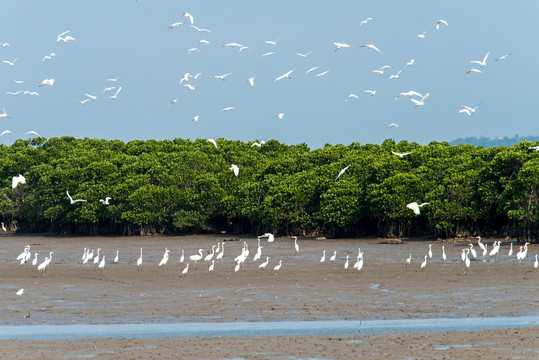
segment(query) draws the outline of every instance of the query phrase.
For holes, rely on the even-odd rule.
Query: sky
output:
[[[12,131],[0,137],[0,143],[9,145],[19,138],[31,138],[26,132],[35,131],[45,138],[67,136],[122,140],[222,138],[244,142],[275,139],[288,145],[305,143],[312,149],[329,144],[380,143],[389,138],[427,144],[432,141],[450,141],[459,137],[480,136],[494,137],[539,135],[535,104],[539,91],[538,48],[537,44],[539,1],[369,1],[347,0],[332,2],[314,0],[230,1],[117,0],[67,1],[13,0],[1,4],[0,43],[11,45],[0,47],[0,61],[17,59],[14,64],[0,63],[0,105],[10,117],[0,118],[0,131]],[[399,94],[411,90],[430,96],[418,107],[407,97],[397,98]],[[199,32],[191,26],[184,12],[191,14],[197,27],[212,30]],[[481,103],[472,116],[459,113],[464,105],[474,108]],[[58,42],[57,36],[67,30],[74,41]],[[234,42],[247,46],[243,51],[222,45]],[[470,61],[483,59],[488,51],[490,55],[483,67]],[[179,84],[186,73],[202,75]],[[39,86],[44,79],[55,79],[54,86]],[[291,79],[273,80],[292,69]],[[373,43],[382,53],[360,46]],[[436,24],[441,18],[449,23],[436,30]],[[336,51],[335,42],[351,45]],[[381,74],[372,72],[386,65],[390,66]],[[98,97],[83,104],[79,102],[89,98],[85,94]],[[212,77],[230,73],[223,81]],[[465,73],[472,68],[480,69],[481,73]],[[116,99],[107,99],[121,87]],[[27,95],[23,91],[37,91],[39,95]],[[167,26],[178,22],[185,23],[173,28]],[[254,87],[246,81],[254,76]],[[192,84],[196,90],[189,90],[185,84]],[[389,79],[400,70],[399,78]],[[372,96],[364,90],[377,90]],[[359,96],[347,100],[349,93]],[[49,61],[43,57],[55,53]],[[506,60],[494,61],[507,54]],[[5,94],[22,90],[18,95]],[[399,127],[386,127],[393,122]],[[107,87],[117,88],[105,93]]]

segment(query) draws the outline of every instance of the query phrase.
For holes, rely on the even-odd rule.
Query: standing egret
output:
[[[337,250],[336,252],[336,249],[330,258],[329,261],[332,262],[336,259]]]
[[[361,259],[358,255],[358,259],[357,261],[354,265],[354,269],[355,267],[359,273],[360,272],[364,264],[364,260],[362,256]]]
[[[323,254],[320,260],[320,263],[324,263],[326,259],[326,250],[323,250]]]
[[[45,272],[52,259],[52,254],[55,252],[50,252],[48,257],[40,264],[39,265],[37,269],[39,271],[43,270],[42,276]]]
[[[445,262],[447,258],[445,251],[445,246],[442,246],[442,260]]]
[[[481,242],[481,236],[477,236],[478,240],[477,245],[478,243],[479,248],[484,252],[486,251],[485,245]]]
[[[423,272],[427,264],[427,257],[429,256],[425,255],[424,260],[421,264],[420,266],[422,270]]]
[[[346,255],[346,261],[344,265],[344,268],[345,270],[348,269],[349,265],[349,255]]]
[[[3,221],[1,224],[1,227],[4,232],[7,232],[7,227],[6,229],[5,225]]]
[[[203,258],[203,253],[204,249],[199,249],[198,254],[190,255],[189,259],[195,263],[195,267],[196,269],[197,262]]]
[[[534,269],[538,269],[539,265],[538,256],[536,253],[535,258],[535,260],[533,265]]]
[[[34,253],[34,259],[32,261],[32,265],[35,266],[36,266],[38,261],[38,257],[39,253],[35,252],[37,253]]]
[[[261,269],[265,269],[266,265],[267,266],[269,262],[269,257],[266,257],[266,260],[262,263],[259,265],[260,270]]]
[[[24,289],[22,288],[16,292],[17,297],[18,296],[22,296],[24,292]]]
[[[508,257],[511,257],[513,253],[513,243],[510,243],[510,248],[508,252]]]
[[[212,260],[212,259],[215,254],[215,249],[216,245],[213,245],[212,248],[212,252],[205,257],[204,260],[204,261],[208,261],[208,262]]]
[[[279,264],[275,266],[273,270],[277,272],[278,271],[279,271],[282,265],[282,260],[279,260]]]
[[[412,254],[411,253],[407,259],[406,257],[405,263],[406,263],[405,267],[407,268],[411,263],[412,258]]]
[[[158,265],[159,266],[166,266],[167,263],[169,259],[169,256],[170,250],[169,250],[166,248],[162,258]],[[163,269],[165,269],[164,267]]]
[[[140,248],[140,257],[138,258],[136,263],[139,270],[142,270],[141,266],[142,264],[143,259],[142,254],[142,248]]]
[[[463,261],[464,263],[466,255],[465,253],[466,249],[462,249],[461,256],[461,261]]]
[[[189,264],[188,262],[186,266],[182,271],[182,275],[186,275],[189,269]]]
[[[429,258],[432,258],[432,248],[430,243],[429,245],[428,254]]]
[[[297,242],[297,236],[294,236],[294,246],[296,254],[299,255],[299,246]]]
[[[241,259],[236,261],[238,262],[237,263],[235,267],[234,272],[238,272],[240,270],[242,262]]]
[[[119,250],[117,250],[115,258],[113,259],[113,263],[118,263],[119,261]]]
[[[473,244],[470,243],[469,245],[470,247],[469,251],[474,258],[474,259],[477,258],[477,254],[475,249],[473,248]]]
[[[220,262],[222,259],[224,255],[224,247],[225,243],[223,242],[222,244],[221,251],[217,254],[216,259],[217,260]]]
[[[468,256],[468,255],[470,252],[470,250],[468,249],[466,249],[465,261],[463,262],[465,262],[466,270],[466,275],[468,271],[468,270],[470,266],[470,260]]]
[[[212,272],[214,269],[215,264],[215,260],[211,260],[211,263],[208,269],[209,272]]]
[[[18,260],[18,261],[26,258],[26,255],[29,251],[30,245],[25,245],[24,248],[23,252],[17,256],[16,260]]]
[[[181,263],[183,263],[185,258],[184,252],[183,248],[182,251],[179,261]]]
[[[100,269],[102,274],[106,261],[105,259],[105,256],[104,254],[98,266],[98,269]]]
[[[253,258],[253,262],[259,260],[261,258],[262,250],[263,247],[259,244],[257,250],[257,251]]]
[[[98,265],[100,258],[100,250],[102,249],[98,248],[97,250],[97,254],[93,259],[93,261],[94,265]]]

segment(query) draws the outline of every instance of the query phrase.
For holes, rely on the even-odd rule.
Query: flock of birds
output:
[[[196,253],[186,256],[185,251],[182,249],[178,260],[180,264],[185,264],[181,272],[181,276],[187,276],[191,264],[196,268],[199,263],[205,263],[208,272],[213,272],[217,263],[231,260],[224,258],[226,241],[212,245],[211,252],[206,253],[201,247]],[[243,246],[240,252],[232,259],[235,264],[234,272],[240,271],[249,260],[260,270],[265,270],[270,262],[270,256],[263,256],[262,252],[264,248],[261,244],[261,239],[267,238],[267,244],[275,242],[275,236],[271,233],[266,233],[257,237],[258,242],[257,249],[254,255],[250,252],[247,241],[243,241]],[[488,250],[489,245],[481,242],[481,237],[477,236],[477,244],[482,253],[478,254],[472,242],[462,249],[460,260],[465,264],[465,273],[467,274],[472,260],[479,261],[486,261],[490,258],[496,260],[501,248],[501,241],[494,241],[489,252]],[[31,245],[25,245],[23,251],[15,258],[21,265],[30,264],[44,275],[52,260],[53,251],[50,251],[43,261],[39,262],[39,253],[35,252],[32,258]],[[94,270],[99,271],[102,275],[107,263],[106,255],[101,252],[101,248],[96,249],[84,248],[80,263],[85,264],[93,264]],[[346,253],[343,269],[355,271],[361,272],[364,265],[363,251],[359,248],[353,264],[350,255]],[[511,242],[507,254],[508,259],[514,256],[519,262],[526,261],[529,242],[519,247],[519,251],[514,253],[513,246]],[[331,256],[327,257],[327,250],[323,250],[320,260],[320,264],[338,262],[342,260],[337,258],[338,251],[334,250]],[[421,271],[425,271],[428,261],[433,258],[432,244],[429,244],[427,252],[419,266]],[[165,248],[163,255],[157,266],[165,270],[170,258],[171,249]],[[140,255],[136,261],[137,270],[142,272],[143,258],[143,248],[140,248]],[[297,236],[294,236],[294,244],[293,255],[297,256],[301,255]],[[273,266],[273,271],[277,275],[283,264],[283,260],[279,259]],[[115,257],[108,263],[117,264],[121,262],[119,250],[116,250]],[[441,260],[445,262],[448,260],[444,245],[441,249]],[[412,264],[412,253],[404,261],[406,269]],[[538,256],[536,253],[533,268],[537,270],[539,266]],[[20,289],[16,295],[22,295],[25,289]]]
[[[123,87],[116,84],[119,77],[104,79],[108,82],[114,82],[113,86],[104,85],[101,91],[92,93],[84,91],[84,96],[75,100],[84,105],[102,98],[112,100],[117,99]],[[186,20],[174,22],[165,28],[170,29],[187,28],[201,35],[211,36],[212,30],[195,25],[195,16],[188,12],[180,13]],[[395,71],[393,66],[384,64],[370,72],[386,77],[390,80],[398,79],[405,70],[415,65],[415,59],[410,59],[402,67]],[[430,96],[429,92],[423,93],[413,90],[397,94],[396,99],[408,97],[415,107],[421,107],[425,105]],[[180,78],[179,83],[185,90],[193,92],[199,87],[197,81],[203,73],[185,72]],[[34,85],[36,89],[12,91],[5,92],[7,95],[16,96],[23,95],[38,96],[37,88],[45,87],[53,87],[55,83],[55,78],[46,78]],[[474,67],[470,68],[465,74],[480,74],[488,64],[490,51],[480,60],[468,60]],[[187,51],[188,56],[201,52],[202,47],[209,47],[214,46],[214,42],[211,38],[199,38],[196,47],[190,47]],[[55,36],[56,42],[67,46],[78,41],[69,29]],[[278,53],[280,37],[276,39],[263,41],[265,46],[270,47],[272,51],[267,51],[261,54],[262,58],[273,56]],[[320,69],[320,66],[312,66],[303,71],[304,75],[311,75],[317,78],[322,78],[328,75],[331,70],[327,69]],[[251,48],[247,45],[236,42],[227,42],[220,46],[224,48],[236,49],[240,53],[251,51]],[[274,78],[273,82],[287,81],[293,78],[299,71],[295,69],[290,69]],[[334,41],[333,46],[334,52],[344,52],[354,46],[348,43]],[[223,82],[236,75],[231,72],[208,75],[207,78],[215,79]],[[384,54],[375,44],[367,43],[356,46],[377,54]],[[473,107],[465,105],[457,112],[469,116],[473,115],[481,104]],[[442,27],[449,28],[449,23],[445,19],[433,21],[436,31],[443,31]],[[42,57],[42,62],[56,61],[56,52],[50,52]],[[12,68],[17,66],[18,58],[2,60],[2,63]],[[299,51],[294,54],[303,59],[309,58],[314,51]],[[359,22],[359,26],[367,27],[375,20],[370,16]],[[344,100],[349,101],[360,99],[360,95],[356,93],[349,93]],[[254,87],[256,82],[253,75],[244,80],[250,87]],[[185,98],[181,96],[168,100],[168,107]],[[363,93],[372,96],[377,95],[377,89],[364,89]],[[219,112],[227,112],[235,110],[236,106],[225,106]],[[8,111],[2,107],[0,118],[10,118]],[[495,59],[495,61],[504,61],[512,54],[508,53]],[[424,31],[417,35],[418,40],[425,39],[427,32]],[[274,115],[279,119],[285,119],[285,112],[279,112]],[[193,121],[198,122],[201,118],[200,113],[192,116]],[[396,123],[391,123],[385,128],[396,128],[400,126]],[[2,49],[10,47],[10,43],[0,43]],[[13,79],[14,83],[18,85],[23,84],[22,80]],[[24,134],[40,136],[37,132],[31,131]],[[10,134],[11,130],[4,130],[0,136]],[[257,146],[264,145],[261,141]]]

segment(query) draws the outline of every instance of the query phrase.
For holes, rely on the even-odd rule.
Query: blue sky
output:
[[[288,144],[306,143],[313,149],[327,144],[379,143],[388,138],[413,141],[422,144],[470,136],[488,136],[539,135],[539,123],[535,118],[535,98],[539,91],[537,60],[538,56],[536,15],[539,11],[539,1],[339,1],[331,4],[326,1],[172,1],[130,0],[58,1],[18,0],[3,2],[1,7],[0,42],[12,45],[0,48],[0,61],[17,59],[13,67],[0,62],[0,108],[5,108],[10,118],[0,118],[0,132],[8,129],[13,132],[0,137],[0,143],[10,144],[32,129],[45,138],[67,136],[128,140],[136,139],[219,138],[246,141],[275,139]],[[408,98],[394,100],[398,94],[411,90],[430,95],[424,106],[416,107]],[[189,20],[181,14],[186,11],[193,15],[195,25],[212,31],[199,32],[185,24],[169,30],[168,25]],[[480,74],[464,74],[474,66],[469,60],[481,60],[488,51],[490,55]],[[196,87],[192,92],[178,82],[186,72],[203,75],[188,82]],[[123,87],[116,100],[106,99],[102,89],[113,86]],[[76,40],[66,43],[56,41],[57,35],[68,30]],[[481,104],[473,116],[459,114],[462,105],[473,107]],[[221,46],[234,41],[249,47],[246,51]],[[19,90],[38,91],[38,96],[5,94]],[[415,64],[405,68],[397,79],[388,79],[413,58]],[[55,78],[54,86],[38,87],[42,79]],[[82,105],[75,100],[85,100],[85,92],[99,97]],[[376,45],[383,54],[358,46],[369,43]],[[351,47],[334,51],[334,42],[348,43]],[[292,79],[272,80],[292,69]],[[392,66],[381,75],[371,72],[385,65]],[[224,82],[209,76],[232,73]],[[438,19],[445,19],[450,25],[435,29]],[[350,93],[358,94],[359,99],[345,100]],[[49,53],[57,54],[51,60],[41,61]],[[249,77],[255,77],[255,87],[246,83]],[[511,52],[505,61],[493,60]],[[373,97],[363,91],[368,89],[377,91]],[[397,123],[399,128],[385,128],[389,123]],[[308,75],[304,73],[314,66],[320,67]],[[188,49],[197,47],[199,51],[188,55]],[[374,19],[360,26],[361,21],[369,17]],[[310,52],[306,59],[295,54]],[[264,42],[278,39],[276,46]],[[276,54],[264,57],[260,55],[272,51]],[[228,105],[235,109],[220,113]],[[314,77],[327,69],[326,76]],[[184,98],[169,106],[170,100]],[[286,114],[282,120],[275,116],[280,113]],[[202,38],[211,44],[198,44]],[[105,81],[118,76],[118,82]],[[195,115],[201,116],[198,122],[192,120]],[[425,31],[425,39],[416,37]],[[25,82],[17,85],[13,79]]]

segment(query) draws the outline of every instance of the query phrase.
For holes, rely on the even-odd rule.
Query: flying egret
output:
[[[191,26],[194,22],[194,17],[190,14],[187,12],[183,12],[183,16],[186,17],[188,17],[189,21],[191,24]]]
[[[67,35],[63,37],[62,36],[58,36],[56,41],[59,42],[61,41],[65,43],[63,44],[67,44],[68,41],[76,41],[76,38],[73,37],[69,35]]]
[[[314,76],[317,77],[321,77],[326,75],[329,71],[330,70],[327,70],[323,72],[316,75]]]
[[[436,30],[438,30],[440,26],[440,24],[444,24],[444,25],[448,26],[448,22],[446,20],[440,19],[439,21],[438,19],[436,26]]]
[[[427,205],[430,203],[425,203],[419,204],[416,202],[412,202],[408,204],[407,203],[406,207],[412,210],[417,215],[421,214],[420,213],[420,208],[425,205]],[[430,250],[430,246],[429,244],[429,248]],[[430,257],[432,257],[431,255]]]
[[[505,60],[508,56],[512,55],[512,53],[508,53],[508,54],[502,56],[494,60],[497,61]]]
[[[217,148],[217,144],[215,140],[210,138],[211,139],[207,139],[207,143],[208,142],[212,143],[215,147],[216,148]]]
[[[6,108],[2,108],[2,110],[0,112],[0,118],[12,118],[6,113],[8,112],[4,109]]]
[[[304,73],[307,74],[314,71],[315,70],[319,68],[319,66],[314,66],[316,67],[313,67],[309,69]]]
[[[250,86],[254,87],[254,77],[252,77],[247,80],[247,81],[250,85]]]
[[[368,93],[372,95],[370,96],[374,96],[376,94],[376,90],[364,90],[364,93]]]
[[[377,47],[372,44],[367,44],[359,46],[360,48],[365,47],[366,47],[373,50],[377,51],[378,53],[382,53]]]
[[[238,43],[232,42],[233,43],[229,43],[221,46],[224,47],[230,47],[234,48],[236,47],[240,47],[240,48],[244,46]]]
[[[412,59],[408,62],[407,62],[405,66],[408,67],[412,66],[414,64],[415,60],[416,59]]]
[[[233,164],[230,165],[232,166],[228,169],[233,171],[235,176],[238,176],[239,174],[239,167],[237,165]]]
[[[312,52],[308,52],[304,54],[300,53],[297,53],[295,54],[301,57],[305,58]]]
[[[122,86],[119,86],[119,87],[114,95],[112,96],[107,97],[107,99],[110,99],[115,100],[122,89]]]
[[[284,113],[280,113],[275,116],[279,118],[279,119],[283,119],[285,115]]]
[[[337,47],[336,48],[334,51],[336,51],[343,48],[349,48],[350,46],[349,44],[343,43],[334,42],[333,44]]]
[[[101,199],[98,201],[104,205],[109,205],[110,203],[111,197],[106,197],[105,199]]]
[[[403,157],[411,154],[411,152],[404,153],[400,153],[392,151],[391,152],[391,153],[401,158]]]
[[[199,27],[192,25],[188,25],[193,28],[199,32],[211,32],[211,30],[203,28],[197,28]]]
[[[276,81],[286,78],[291,79],[290,74],[295,71],[293,70],[291,70],[282,75],[276,78],[274,81]]]
[[[167,106],[169,106],[177,102],[182,99],[183,99],[181,96],[180,98],[176,98],[170,101]]]
[[[278,271],[281,269],[282,264],[282,260],[279,260],[279,264],[275,266],[273,270],[277,272]]]
[[[343,175],[346,170],[351,166],[351,164],[347,166],[342,169],[341,169],[339,173],[335,179],[335,181],[342,175]]]
[[[24,134],[26,135],[34,135],[38,137],[40,137],[40,135],[35,131],[29,131]]]
[[[223,81],[224,81],[226,77],[232,75],[232,73],[228,73],[221,75],[217,75],[211,76],[212,78],[219,79]]]
[[[197,115],[193,117],[192,121],[198,122],[200,118],[200,117],[201,116]]]
[[[403,71],[401,70],[400,70],[396,73],[398,74],[390,75],[389,79],[391,80],[392,79],[398,79],[400,74]]]
[[[274,47],[277,43],[279,41],[280,37],[278,38],[277,39],[273,41],[271,40],[265,41],[266,44],[274,45]]]
[[[66,193],[70,200],[70,204],[74,204],[78,202],[87,202],[87,200],[83,199],[76,199],[74,200],[69,193],[67,189],[66,192]]]
[[[469,70],[465,73],[465,75],[471,73],[482,73],[482,71],[474,68],[473,68]]]
[[[105,79],[105,81],[114,82],[116,82],[119,78],[119,76],[115,78],[111,78]]]
[[[468,62],[473,63],[480,65],[480,67],[482,67],[486,66],[486,63],[488,56],[489,58],[490,52],[487,52],[482,61],[474,60]]]
[[[359,98],[356,94],[352,93],[350,93],[345,100],[345,102],[347,102],[352,98],[359,99]]]
[[[185,24],[182,22],[177,22],[172,24],[166,27],[169,29],[173,29],[179,26],[180,25]]]
[[[385,70],[372,70],[373,73],[376,73],[380,75],[383,75],[384,71]]]
[[[14,63],[19,59],[17,58],[16,58],[12,61],[6,60],[2,61],[2,62],[7,64],[11,66],[14,66]]]
[[[80,103],[82,105],[84,105],[92,99],[86,98],[88,99],[81,100],[83,101],[79,100],[74,100]]]
[[[363,26],[361,25],[366,24],[370,21],[374,19],[371,17],[369,17],[364,20],[360,22],[360,26]]]
[[[8,43],[0,43],[0,47],[7,47],[5,46],[9,47],[11,45]]]
[[[399,125],[395,123],[392,123],[388,125],[384,128],[400,127],[399,126]]]
[[[26,179],[23,175],[19,174],[18,176],[14,176],[12,179],[12,188],[14,189],[20,184],[26,184]]]
[[[261,57],[264,57],[272,55],[276,53],[277,52],[268,52],[263,54],[262,53]]]
[[[422,33],[417,35],[417,36],[419,39],[423,39],[425,38],[426,32],[424,32]]]
[[[257,238],[261,238],[266,237],[268,238],[268,242],[270,243],[274,241],[274,235],[271,233],[266,233],[262,235],[257,237]]]
[[[37,95],[35,96],[39,95],[39,93],[34,91],[33,92],[27,91],[25,91],[24,90],[23,95],[30,95],[32,96]]]
[[[459,113],[465,113],[469,115],[473,115],[476,111],[479,106],[483,104],[481,102],[480,104],[473,108],[468,106],[464,106],[463,104],[463,109],[459,110]]]
[[[225,112],[235,109],[234,107],[230,106],[228,107],[226,107],[219,111],[221,112]]]
[[[257,147],[261,147],[264,143],[265,145],[265,141],[260,141],[260,144],[259,142],[255,142],[250,146],[252,147],[256,146]]]
[[[422,100],[418,100],[411,98],[410,100],[416,104],[416,106],[414,107],[423,106],[425,104],[425,100],[429,97],[430,93],[426,93],[421,99]]]
[[[6,92],[7,95],[11,95],[15,96],[21,93],[23,91],[21,90],[20,90],[16,92]]]

